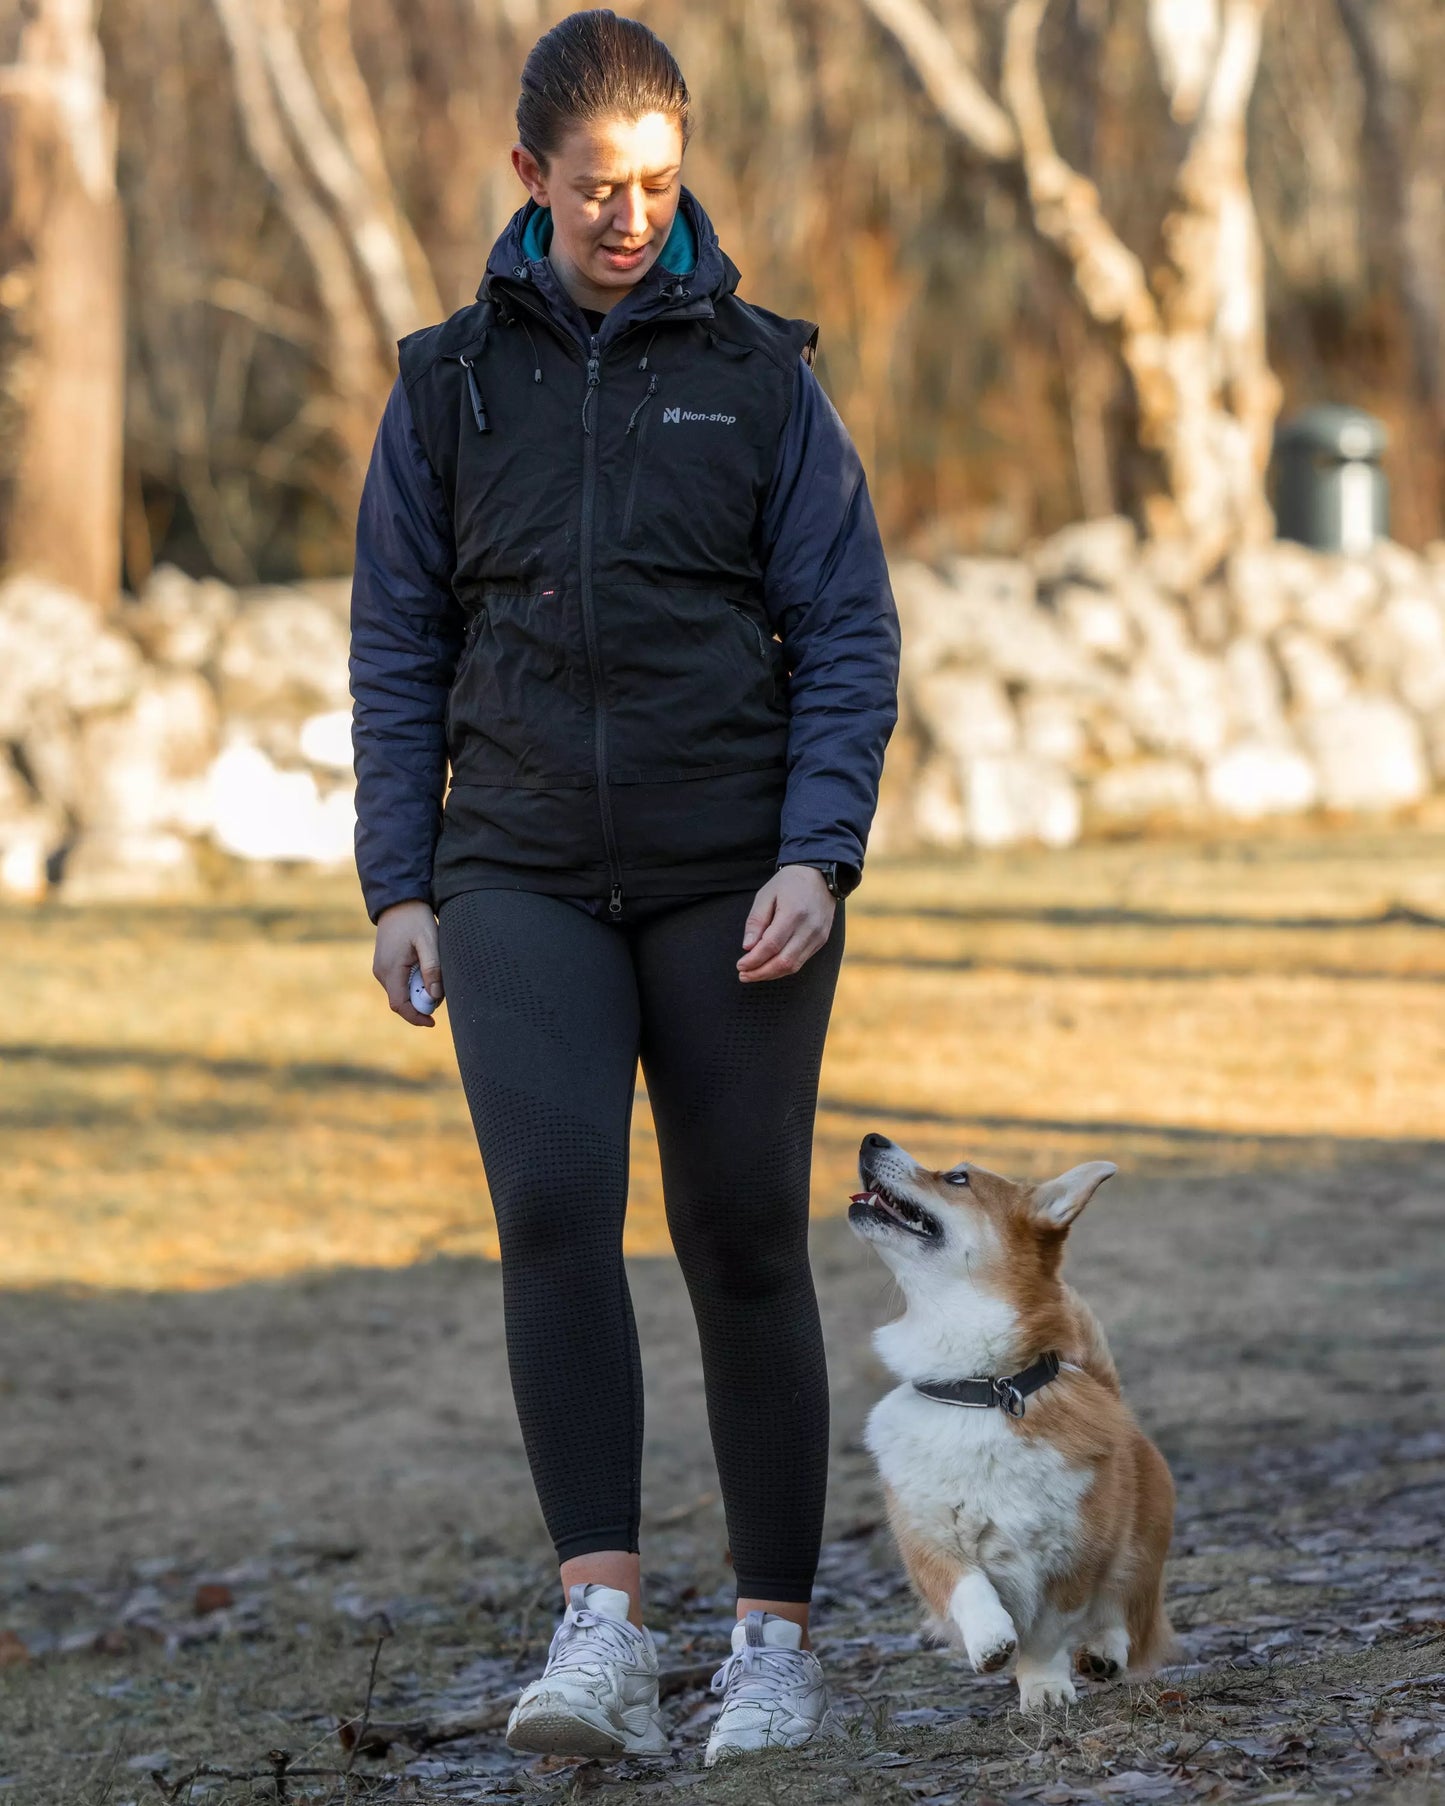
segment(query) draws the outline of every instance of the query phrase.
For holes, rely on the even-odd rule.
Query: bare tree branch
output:
[[[1014,159],[1019,149],[1015,128],[1007,113],[992,100],[947,34],[920,0],[863,0],[871,14],[897,40],[914,73],[946,123],[982,154],[998,162]]]

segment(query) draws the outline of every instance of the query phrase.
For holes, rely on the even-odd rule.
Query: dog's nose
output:
[[[890,1139],[882,1134],[870,1133],[863,1138],[862,1146],[865,1148],[882,1149],[891,1145]]]

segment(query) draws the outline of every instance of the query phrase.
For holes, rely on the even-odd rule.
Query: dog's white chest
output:
[[[942,1549],[953,1551],[961,1562],[991,1571],[1023,1565],[1038,1579],[1066,1567],[1080,1531],[1080,1504],[1091,1478],[1087,1470],[1071,1466],[1046,1439],[1021,1436],[1001,1411],[959,1408],[924,1398],[904,1384],[883,1397],[869,1415],[864,1440],[910,1522]]]

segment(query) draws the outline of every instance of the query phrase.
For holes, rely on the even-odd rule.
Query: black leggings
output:
[[[844,942],[844,904],[838,904],[829,940],[793,975],[745,985],[734,969],[755,890],[632,902],[616,926],[556,896],[485,889],[447,899],[439,910],[440,952],[453,1037],[499,1227],[509,1371],[531,1473],[559,1561],[597,1550],[638,1550],[643,1404],[638,1344],[622,1254],[631,1114],[639,1055],[656,1126],[669,1228],[698,1322],[706,1402],[740,1597],[807,1601],[815,1574],[825,1497],[829,1423],[826,1366],[807,1249],[812,1139],[822,1051]]]

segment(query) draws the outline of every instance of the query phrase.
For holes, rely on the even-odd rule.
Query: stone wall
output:
[[[0,738],[11,755],[0,761],[0,893],[40,896],[59,878],[60,893],[71,900],[176,895],[199,888],[207,867],[229,858],[347,865],[352,857],[354,816],[347,661],[350,580],[239,592],[162,567],[141,597],[107,618],[77,597],[32,578],[14,578],[0,588]]]
[[[904,648],[899,727],[889,755],[873,849],[1070,843],[1082,835],[1164,823],[1241,822],[1308,812],[1394,812],[1445,786],[1445,542],[1418,556],[1387,542],[1363,558],[1326,557],[1285,541],[1235,553],[1218,580],[1187,591],[1175,583],[1166,547],[1139,545],[1127,520],[1106,520],[1070,527],[1021,560],[959,558],[939,570],[910,562],[893,566]]]
[[[873,851],[1070,842],[1086,833],[1307,812],[1398,812],[1445,788],[1445,542],[1418,556],[1387,542],[1363,559],[1328,558],[1284,542],[1235,554],[1219,580],[1185,593],[1174,581],[1165,549],[1139,545],[1125,520],[1070,527],[1021,560],[957,559],[940,569],[903,561],[893,567],[904,643],[899,727],[890,748]],[[236,591],[165,568],[110,618],[56,587],[22,576],[0,586],[0,893],[38,898],[55,888],[71,900],[184,894],[224,859],[350,864],[354,818],[347,669],[348,580]]]

